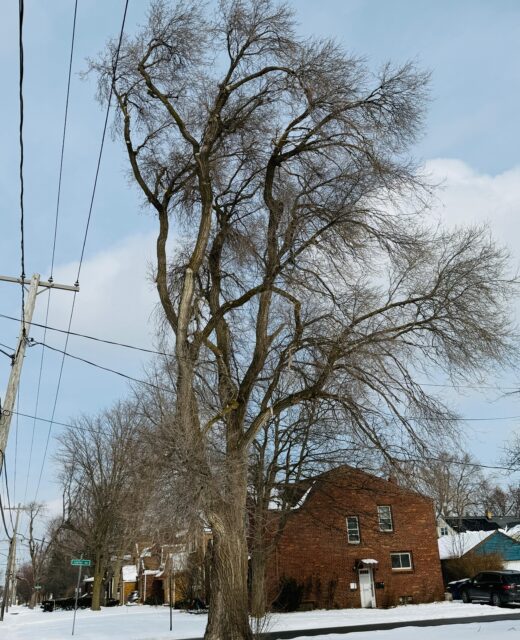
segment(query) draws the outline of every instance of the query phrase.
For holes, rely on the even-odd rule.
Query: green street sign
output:
[[[42,588],[42,586],[40,585],[35,585],[34,588],[34,590],[41,590]]]
[[[85,559],[71,559],[71,565],[74,566],[91,566],[91,560]]]

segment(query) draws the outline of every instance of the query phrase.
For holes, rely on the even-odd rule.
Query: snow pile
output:
[[[438,539],[439,555],[441,560],[460,557],[474,548],[495,532],[493,531],[469,531],[467,532],[444,536]]]

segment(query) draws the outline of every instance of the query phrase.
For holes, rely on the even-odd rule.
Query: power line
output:
[[[24,161],[24,146],[23,135],[24,113],[23,83],[24,73],[24,57],[23,34],[24,6],[24,0],[19,0],[19,138],[20,154],[19,169],[20,191],[20,221],[21,243],[21,277],[22,283],[21,287],[22,299],[22,323],[24,323],[25,315],[25,290],[23,282],[25,279],[25,249],[24,226],[24,177],[23,173]],[[24,329],[25,332],[25,325],[23,325]]]
[[[32,339],[29,346],[41,346],[47,349],[63,354],[64,357],[68,357],[82,362],[88,365],[122,377],[136,383],[145,385],[155,389],[169,393],[174,393],[174,391],[165,387],[161,387],[145,380],[139,379],[114,369],[99,364],[79,356],[74,355],[66,351]]]
[[[77,283],[79,281],[84,255],[91,219],[101,162],[104,146],[110,110],[113,93],[113,88],[119,57],[128,7],[129,0],[126,0],[120,32],[118,44],[112,70],[112,80],[108,100],[104,124],[101,142],[98,158],[93,187],[88,214],[83,242],[77,276]]]
[[[3,463],[4,481],[5,479],[6,494],[11,525],[14,530],[14,524],[12,518],[12,512],[9,487],[7,470],[7,466],[5,456],[4,458]]]
[[[66,139],[72,68],[76,26],[77,10],[78,0],[75,0],[69,61],[67,83],[64,118],[61,145],[60,159],[58,175],[58,183],[55,216],[54,232],[52,248],[50,277],[48,282],[53,282],[53,275],[54,269],[59,219],[60,203],[64,158],[65,143]],[[34,413],[37,416],[39,405],[41,386],[45,355],[45,350],[42,350],[40,361]],[[23,501],[25,502],[27,494],[29,475],[29,470],[31,466],[36,425],[36,421],[33,422],[28,468]],[[45,325],[47,325],[49,316],[52,291],[49,287],[47,301],[45,319]],[[43,341],[46,342],[47,329],[45,326],[44,330]]]
[[[0,353],[1,353],[12,360],[14,359],[14,354],[11,353],[11,354],[7,352],[0,348]]]
[[[109,117],[115,77],[124,30],[129,0],[125,0],[125,4],[117,48],[113,68],[113,75],[106,112],[105,119],[92,192],[88,213],[78,269],[76,284],[79,284],[80,277],[91,219],[97,184]],[[63,356],[61,362],[52,412],[51,421],[49,425],[43,457],[38,480],[34,501],[36,501],[42,478],[52,429],[52,426],[60,391],[65,359],[75,307],[77,293],[75,291],[74,295],[68,324]]]
[[[121,342],[111,339],[94,336],[87,334],[65,330],[45,324],[33,322],[27,324],[50,331],[69,335],[114,346],[161,356],[169,357],[171,354],[161,351]],[[437,383],[419,382],[418,385],[424,387],[430,387],[460,389],[487,390],[502,392],[509,392],[520,391],[520,384],[516,387],[505,387],[489,385],[474,385],[458,383],[449,384]],[[0,317],[12,321],[20,322],[19,318],[5,314],[0,313]]]
[[[91,335],[70,331],[34,322],[30,322],[31,326],[34,326],[58,333],[67,334],[74,337],[82,338],[110,345],[151,354],[169,357],[170,354],[152,349],[120,342],[114,340],[96,337]],[[20,321],[18,318],[8,315],[0,313],[0,318],[2,318],[18,322]]]
[[[1,492],[0,493],[0,513],[5,533],[10,542],[12,537],[8,530],[7,523],[5,517],[5,508],[2,501]],[[5,468],[5,452],[0,450],[0,455],[2,459],[2,472]],[[0,473],[0,481],[1,479],[1,471]],[[11,514],[11,511],[8,512]]]
[[[51,263],[51,271],[49,281],[53,282],[53,274],[57,237],[57,233],[59,218],[60,201],[63,169],[64,153],[66,137],[68,114],[71,80],[71,75],[73,59],[75,36],[78,0],[75,0],[73,19],[71,43],[69,60],[67,86],[63,127],[59,171],[58,185],[55,218],[54,233]]]
[[[37,416],[32,415],[17,411],[13,411],[13,415],[14,414],[18,416],[27,418],[46,423],[64,427],[70,429],[94,433],[102,434],[106,433],[105,431],[88,427],[84,427],[78,424],[66,423]]]

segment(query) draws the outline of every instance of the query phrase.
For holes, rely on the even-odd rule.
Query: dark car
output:
[[[448,583],[446,588],[449,593],[451,593],[453,600],[460,600],[462,596],[461,593],[463,587],[471,580],[468,578],[458,580],[454,581]]]
[[[512,603],[520,603],[520,571],[497,571],[483,572],[478,574],[464,585],[460,589],[463,602],[468,603],[472,602],[487,603],[497,606],[501,606]]]

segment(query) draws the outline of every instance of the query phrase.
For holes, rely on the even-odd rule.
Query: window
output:
[[[385,532],[389,532],[393,531],[393,525],[391,507],[389,506],[378,506],[378,510],[379,530]]]
[[[390,553],[392,570],[411,570],[412,568],[411,553],[407,552],[400,552],[396,553]]]
[[[357,516],[351,516],[346,518],[347,524],[347,536],[349,544],[360,544],[360,536],[359,521]]]
[[[449,530],[448,526],[441,526],[440,529],[440,537],[449,535]]]

